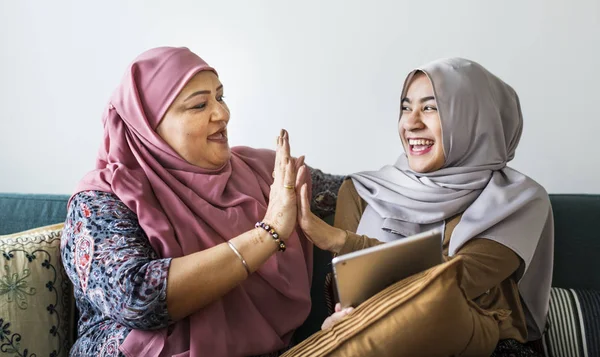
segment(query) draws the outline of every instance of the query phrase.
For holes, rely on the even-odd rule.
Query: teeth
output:
[[[209,136],[209,138],[214,139],[219,139],[226,138],[227,136],[225,132],[218,132],[220,133],[216,133]]]
[[[408,141],[409,145],[414,146],[430,146],[434,144],[434,141],[426,139],[409,139]]]

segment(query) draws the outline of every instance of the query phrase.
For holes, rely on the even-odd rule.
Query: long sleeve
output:
[[[500,284],[516,272],[520,265],[521,261],[517,254],[509,248],[499,243],[486,239],[481,238],[477,239],[473,239],[460,249],[455,256],[463,256],[463,272],[460,285],[464,288],[468,298],[473,299],[487,292],[492,288]]]
[[[463,256],[463,270],[461,280],[461,284],[470,299],[478,297],[508,278],[520,267],[520,259],[510,248],[491,240],[480,238],[475,238],[466,243],[454,256]],[[379,240],[355,233],[367,204],[360,196],[356,190],[351,180],[346,180],[341,186],[339,192],[334,226],[347,231],[348,237],[346,243],[340,252],[340,255],[382,244]],[[444,236],[444,256],[447,261],[454,257],[447,257],[447,250],[452,232],[461,219],[461,214],[447,220]]]
[[[84,322],[109,318],[129,328],[140,329],[154,329],[166,327],[169,322],[166,300],[167,279],[171,258],[160,259],[152,248],[134,213],[130,210],[114,195],[102,192],[86,191],[76,195],[70,202],[67,219],[61,243],[62,256],[65,268],[74,285],[78,302]]]
[[[384,243],[379,240],[355,233],[361,220],[362,215],[368,205],[358,194],[352,181],[348,179],[343,182],[339,190],[334,226],[346,231],[347,236],[346,243],[339,253],[341,255],[378,245]]]

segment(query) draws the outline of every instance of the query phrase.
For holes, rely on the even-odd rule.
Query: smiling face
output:
[[[227,127],[230,117],[229,110],[223,99],[223,86],[213,71],[202,71],[195,75],[185,86],[171,105],[156,129],[157,134],[179,154],[187,162],[196,166],[207,169],[218,169],[227,163],[231,154],[227,136]]]
[[[406,91],[406,96],[402,98],[401,113],[399,124],[399,132],[408,160],[411,170],[421,173],[433,172],[442,168],[445,162],[445,156],[443,146],[441,122],[436,103],[433,87],[428,77],[422,72],[417,72],[411,80]]]

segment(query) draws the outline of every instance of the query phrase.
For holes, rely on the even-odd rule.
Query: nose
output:
[[[214,106],[213,105],[213,110],[211,114],[211,121],[218,122],[224,121],[226,125],[227,124],[230,118],[230,114],[229,110],[227,106],[224,102],[220,102],[218,100]]]
[[[422,120],[420,113],[416,110],[410,112],[401,114],[400,124],[403,129],[407,131],[414,131],[419,130],[425,128],[425,124]]]

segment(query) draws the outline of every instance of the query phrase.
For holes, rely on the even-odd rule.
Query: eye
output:
[[[224,101],[225,97],[224,95],[217,96],[217,101],[222,102]]]
[[[196,109],[200,110],[205,108],[206,106],[206,102],[202,102],[204,103],[201,103],[192,107],[192,109]]]
[[[401,109],[403,111],[410,111],[410,108],[406,106],[402,106]]]
[[[428,105],[424,107],[424,111],[428,112],[433,111],[437,111],[437,108],[433,106],[429,105]]]

